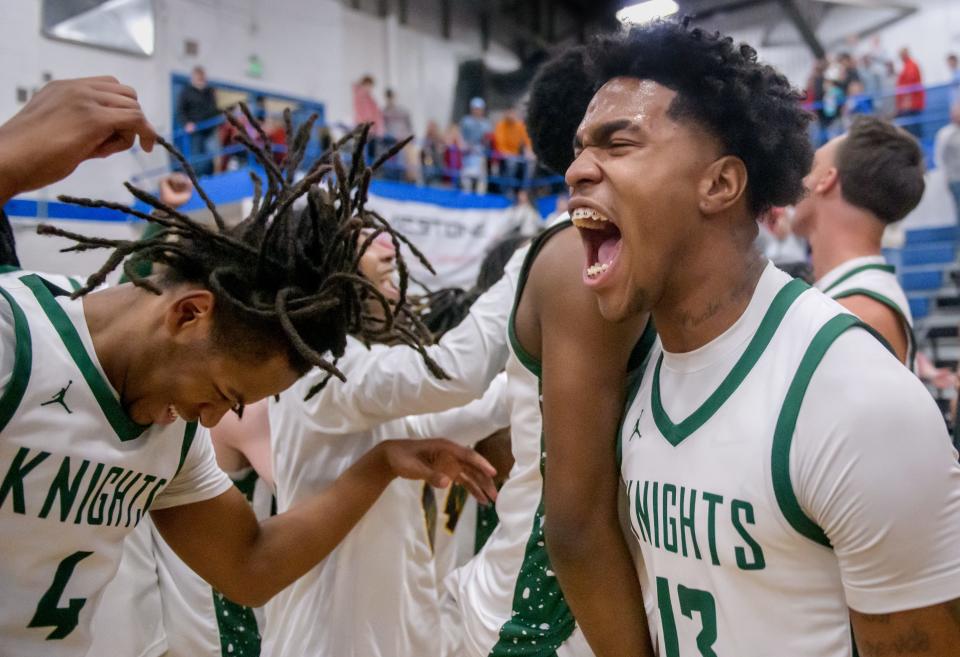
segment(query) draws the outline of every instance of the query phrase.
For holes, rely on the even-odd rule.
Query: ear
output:
[[[175,339],[183,339],[190,341],[197,339],[205,339],[209,334],[212,323],[215,300],[213,293],[205,289],[190,289],[180,292],[168,307],[164,319],[164,325],[169,334]]]
[[[723,156],[712,163],[706,168],[704,175],[699,186],[700,199],[699,203],[701,212],[706,215],[712,215],[728,210],[739,202],[745,194],[748,178],[746,169],[742,160],[734,156]]]
[[[836,167],[830,167],[812,188],[814,192],[821,195],[826,195],[839,186],[839,174]]]

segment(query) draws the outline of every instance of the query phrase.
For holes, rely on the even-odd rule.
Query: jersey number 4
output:
[[[65,558],[58,566],[51,585],[40,599],[35,613],[28,626],[29,628],[54,627],[53,631],[45,638],[49,640],[60,640],[68,636],[78,625],[80,612],[87,600],[86,598],[71,598],[65,607],[58,606],[61,597],[76,566],[80,561],[93,554],[92,552],[78,551]]]
[[[697,636],[696,643],[701,657],[718,657],[713,648],[717,638],[717,621],[715,600],[709,592],[678,585],[677,594],[680,610],[685,617],[692,619],[692,614],[695,610],[700,616],[701,630]],[[671,601],[669,581],[665,578],[657,577],[657,599],[663,633],[663,639],[666,657],[680,657],[679,643],[676,622]]]

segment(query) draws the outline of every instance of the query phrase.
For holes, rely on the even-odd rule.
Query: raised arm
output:
[[[427,348],[431,356],[451,377],[443,381],[432,375],[417,352],[405,346],[375,347],[369,352],[355,351],[346,357],[351,359],[347,381],[331,380],[325,388],[307,403],[306,410],[317,430],[329,433],[348,433],[365,430],[375,425],[404,416],[438,412],[463,405],[482,396],[493,379],[504,367],[508,353],[506,328],[513,301],[517,277],[526,249],[521,249],[508,263],[503,277],[474,303],[467,317],[457,327],[446,333],[439,343]],[[316,371],[307,376],[323,376]]]
[[[18,193],[39,188],[65,178],[82,162],[88,159],[105,157],[131,147],[138,136],[143,150],[151,151],[156,137],[155,130],[145,117],[138,102],[136,91],[111,76],[52,81],[34,95],[18,113],[0,127],[0,206]]]
[[[619,467],[616,461],[615,443],[625,397],[627,361],[645,326],[645,317],[614,326],[601,318],[595,297],[582,284],[580,268],[570,264],[582,262],[582,247],[575,229],[563,231],[546,244],[533,265],[519,317],[536,321],[518,323],[518,332],[527,324],[540,324],[544,431],[547,455],[545,482],[546,547],[565,596],[584,635],[597,657],[635,657],[653,654],[638,578],[618,520]]]

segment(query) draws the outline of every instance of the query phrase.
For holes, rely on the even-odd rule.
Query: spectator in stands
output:
[[[848,129],[857,115],[868,114],[873,114],[874,110],[873,99],[865,93],[864,86],[860,80],[855,80],[850,83],[846,100],[843,111],[843,122],[845,129]]]
[[[438,123],[431,119],[427,125],[426,132],[421,142],[420,155],[423,182],[428,185],[434,184],[443,180],[444,159],[446,150],[446,144]]]
[[[393,89],[387,89],[385,93],[386,103],[383,110],[384,134],[382,142],[382,150],[388,149],[401,140],[413,134],[412,124],[408,110],[396,103],[395,95]],[[404,178],[404,165],[402,157],[395,157],[385,165],[385,174],[389,178],[398,180]]]
[[[522,188],[517,190],[514,205],[507,210],[507,222],[508,228],[507,233],[516,233],[528,237],[536,236],[543,228],[543,219],[538,211],[528,190]]]
[[[368,145],[368,157],[374,157],[378,150],[380,139],[384,133],[384,117],[379,105],[373,96],[374,78],[369,75],[364,75],[358,82],[353,85],[353,95],[354,121],[355,125],[368,122],[373,124],[371,130]]]
[[[939,130],[935,138],[934,157],[935,166],[941,169],[946,180],[955,205],[956,220],[960,224],[960,101],[952,105],[950,117],[952,121]]]
[[[828,61],[824,58],[820,58],[815,61],[814,66],[808,79],[806,94],[806,101],[813,105],[813,110],[817,116],[819,127],[821,132],[825,132],[827,126],[829,122],[823,110],[823,103],[825,91],[825,73],[828,67]]]
[[[463,163],[463,156],[465,147],[459,127],[456,123],[451,123],[447,130],[445,140],[445,149],[443,161],[444,171],[444,181],[458,183]]]
[[[504,178],[509,179],[506,184],[519,186],[532,175],[532,148],[525,124],[515,108],[509,108],[494,127],[493,142],[495,151],[501,157],[500,164],[500,175]]]
[[[205,124],[219,113],[214,90],[208,86],[204,68],[196,65],[192,70],[190,82],[182,91],[178,99],[176,117],[178,123],[189,136],[187,154],[194,169],[201,175],[209,175],[213,173],[213,159],[211,155],[213,148],[211,142],[216,132],[216,126]]]
[[[951,107],[960,101],[960,61],[958,61],[958,56],[954,53],[949,53],[946,59],[949,72],[951,89],[950,94],[950,103]]]
[[[925,109],[925,90],[919,87],[922,83],[922,76],[919,66],[911,57],[908,49],[905,47],[900,50],[900,57],[902,64],[902,68],[897,80],[898,92],[896,98],[897,117],[906,119],[905,128],[918,139],[922,139],[922,124],[915,119]]]
[[[486,116],[486,103],[481,97],[474,97],[470,102],[470,113],[462,118],[460,122],[460,131],[465,149],[461,171],[461,186],[464,190],[473,191],[480,194],[486,193],[487,185],[487,152],[489,148],[492,129],[491,123]]]
[[[852,94],[850,88],[853,83],[861,81],[861,77],[855,61],[850,53],[844,52],[838,55],[837,60],[839,70],[838,83],[845,97],[849,97]]]
[[[549,227],[553,222],[558,220],[562,216],[568,213],[569,195],[565,192],[560,192],[556,198],[556,204],[553,211],[543,220],[544,227]]]

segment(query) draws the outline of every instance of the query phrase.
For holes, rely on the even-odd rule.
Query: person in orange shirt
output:
[[[519,185],[520,181],[528,179],[532,174],[532,146],[524,123],[520,118],[516,109],[510,107],[494,127],[494,148],[501,161],[500,173],[503,178],[508,179],[504,186],[511,185]]]

